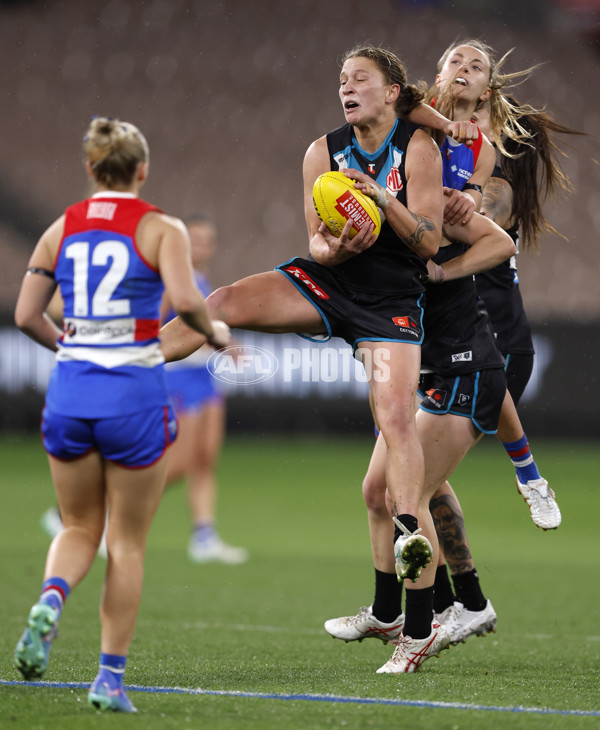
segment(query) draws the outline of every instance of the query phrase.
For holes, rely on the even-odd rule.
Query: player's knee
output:
[[[384,437],[388,448],[397,444],[405,444],[411,441],[416,435],[416,430],[413,418],[401,412],[386,412],[382,414],[378,414],[379,428],[380,432]]]
[[[206,302],[212,317],[225,321],[232,327],[240,326],[242,323],[244,308],[240,306],[238,291],[234,285],[228,285],[219,288],[212,292],[206,300]]]
[[[385,481],[367,474],[363,482],[362,488],[363,498],[366,506],[369,511],[381,513],[386,512],[385,494],[386,486]]]

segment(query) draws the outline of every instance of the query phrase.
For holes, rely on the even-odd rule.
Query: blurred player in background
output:
[[[167,476],[167,486],[183,477],[186,482],[188,502],[192,521],[192,532],[188,547],[188,556],[194,563],[219,562],[230,564],[241,564],[249,558],[246,548],[230,546],[221,539],[216,524],[217,486],[215,473],[224,437],[226,420],[225,397],[207,365],[207,359],[213,351],[210,347],[204,347],[184,360],[166,365],[167,386],[178,418],[178,438],[170,448]],[[208,276],[208,265],[216,250],[217,232],[214,223],[206,214],[196,214],[185,219],[191,243],[192,261],[196,284],[206,298],[212,292]],[[176,314],[170,305],[169,296],[164,294],[162,323],[170,321]]]
[[[161,300],[165,286],[173,305],[187,325],[204,334],[214,346],[227,346],[230,340],[227,325],[211,320],[193,277],[187,233],[182,221],[169,217],[137,196],[148,174],[148,145],[137,128],[128,123],[106,118],[93,118],[84,140],[85,168],[95,190],[91,197],[68,208],[42,236],[31,257],[16,306],[15,324],[33,339],[58,355],[48,386],[42,420],[42,435],[64,527],[48,550],[41,595],[29,614],[28,624],[15,650],[15,664],[26,680],[44,675],[63,607],[71,590],[86,576],[94,560],[108,515],[106,570],[100,605],[101,649],[99,670],[88,694],[88,702],[95,708],[126,712],[136,711],[123,688],[123,675],[139,609],[147,535],[164,489],[167,464],[166,449],[176,436],[176,420],[169,401],[158,337]],[[64,304],[64,331],[60,330],[45,311],[58,285]]]

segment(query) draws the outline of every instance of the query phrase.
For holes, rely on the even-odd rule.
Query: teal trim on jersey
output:
[[[390,144],[390,141],[396,130],[398,125],[398,119],[396,119],[394,125],[383,142],[378,149],[373,153],[368,153],[359,145],[353,131],[352,136],[352,146],[359,150],[361,155],[366,159],[373,160],[377,159],[381,155],[381,151]]]
[[[284,275],[298,290],[317,311],[321,317],[327,329],[327,336],[323,339],[318,339],[302,333],[295,333],[299,336],[311,342],[320,343],[328,342],[332,337],[332,330],[325,314],[299,285],[291,275],[281,269],[280,267],[285,266],[298,257],[293,257],[293,258],[277,266],[274,270],[278,271]]]
[[[385,189],[387,182],[387,177],[393,165],[395,150],[402,157],[405,151],[392,144],[391,140],[398,126],[398,121],[396,118],[396,122],[381,145],[375,152],[371,153],[366,152],[358,143],[353,132],[352,135],[352,142],[341,151],[332,155],[339,165],[338,158],[341,154],[349,167],[356,169],[361,169],[361,165],[355,156],[353,150],[357,150],[364,159],[371,161],[377,160],[382,154],[386,147],[388,148],[387,159],[375,181]]]

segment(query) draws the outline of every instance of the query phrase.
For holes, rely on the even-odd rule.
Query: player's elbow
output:
[[[503,261],[507,260],[517,253],[517,248],[513,240],[507,233],[503,232],[501,243],[499,244],[499,248],[502,252],[503,256]]]
[[[19,301],[16,306],[14,316],[15,325],[26,334],[30,334],[35,328],[36,321],[39,321],[39,313],[35,312],[32,308],[25,303]]]
[[[424,237],[419,246],[415,249],[419,256],[425,261],[427,261],[437,254],[441,240],[441,238],[439,237],[430,236],[432,237]]]

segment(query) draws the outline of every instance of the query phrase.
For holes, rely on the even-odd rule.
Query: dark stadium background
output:
[[[433,81],[436,61],[450,42],[476,36],[489,42],[500,55],[514,47],[505,69],[511,71],[542,64],[515,93],[521,100],[547,107],[560,122],[593,135],[565,148],[564,168],[575,187],[572,195],[547,204],[546,213],[552,224],[568,238],[545,236],[540,255],[521,255],[519,269],[523,296],[536,338],[537,370],[520,412],[529,436],[600,437],[600,387],[596,368],[600,360],[599,234],[600,230],[600,167],[596,160],[599,134],[600,0],[557,0],[450,2],[395,0],[263,1],[115,0],[101,2],[30,0],[26,2],[0,2],[0,75],[3,100],[0,128],[0,428],[7,431],[36,429],[51,358],[13,329],[12,311],[27,259],[40,233],[68,204],[87,195],[79,142],[93,113],[131,120],[142,129],[151,146],[151,174],[143,196],[179,217],[200,210],[210,212],[219,224],[220,248],[211,270],[215,287],[307,252],[302,200],[301,164],[310,141],[344,122],[337,97],[338,57],[360,40],[388,46],[405,60],[411,80]],[[273,381],[268,388],[233,387],[229,393],[229,427],[234,431],[346,433],[371,429],[364,391],[337,383],[292,383],[282,387]],[[302,345],[297,337],[288,346]]]

